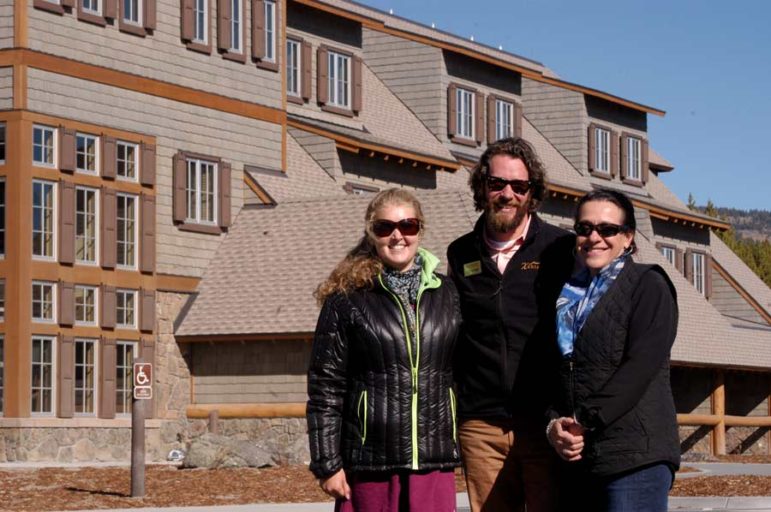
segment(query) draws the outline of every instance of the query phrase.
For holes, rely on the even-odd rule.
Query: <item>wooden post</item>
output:
[[[712,396],[712,413],[718,417],[718,421],[713,430],[713,454],[718,455],[726,455],[726,437],[725,414],[725,378],[723,369],[716,369],[714,375],[714,388]]]
[[[208,415],[208,429],[210,433],[217,435],[219,434],[219,422],[218,424],[219,416],[219,412],[216,410],[211,410]]]

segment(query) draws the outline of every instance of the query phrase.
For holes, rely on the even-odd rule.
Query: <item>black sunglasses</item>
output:
[[[593,231],[597,232],[599,236],[606,238],[615,236],[622,232],[626,232],[629,230],[628,226],[609,223],[600,223],[596,225],[586,221],[579,221],[574,226],[574,230],[578,236],[590,236]]]
[[[510,186],[513,192],[522,195],[526,194],[533,184],[530,180],[508,180],[494,176],[486,175],[486,182],[489,189],[494,192],[498,192],[503,190],[508,185]]]
[[[372,230],[375,235],[379,237],[385,237],[390,236],[393,231],[398,228],[401,234],[405,236],[413,236],[419,233],[421,226],[420,220],[416,218],[406,218],[396,222],[384,219],[375,220],[372,224]]]

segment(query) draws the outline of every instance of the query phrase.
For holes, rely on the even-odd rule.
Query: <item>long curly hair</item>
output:
[[[357,289],[373,287],[375,279],[383,269],[383,263],[377,254],[375,242],[376,237],[371,229],[378,213],[385,207],[399,205],[412,207],[421,225],[419,235],[422,239],[425,229],[425,220],[420,203],[416,197],[408,191],[403,189],[392,188],[379,192],[370,202],[366,210],[364,233],[358,242],[337,265],[326,279],[315,289],[314,296],[320,306],[328,297],[336,293],[347,293]]]

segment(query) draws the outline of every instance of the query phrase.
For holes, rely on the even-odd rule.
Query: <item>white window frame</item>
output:
[[[138,291],[129,289],[116,289],[116,328],[129,329],[137,329],[137,315]],[[126,301],[123,299],[124,307],[121,307],[121,296],[125,297],[132,296],[132,304],[131,311],[132,323],[125,323],[120,321],[121,311],[129,312],[129,308],[125,307]]]
[[[276,60],[277,44],[276,19],[277,8],[275,0],[264,0],[265,27],[265,53],[264,60],[271,62],[275,62]]]
[[[611,133],[608,129],[600,127],[595,127],[593,136],[595,137],[595,171],[610,174],[611,172]]]
[[[57,168],[57,135],[58,129],[50,126],[33,124],[32,151],[33,164],[40,167]],[[39,147],[41,158],[36,158],[35,153]],[[50,144],[46,142],[47,135],[50,135]],[[40,143],[36,142],[39,133]],[[48,155],[50,151],[50,160]]]
[[[119,0],[123,3],[122,16],[122,21],[126,23],[141,26],[143,17],[144,4],[143,0]],[[136,16],[129,16],[132,14]]]
[[[244,52],[243,43],[243,31],[244,27],[243,4],[243,0],[229,0],[231,7],[230,32],[230,45],[229,52],[240,54]]]
[[[5,164],[7,147],[6,140],[7,133],[6,129],[6,125],[4,122],[0,122],[0,148],[2,148],[2,151],[0,151],[0,165]]]
[[[193,42],[201,44],[208,44],[209,36],[209,24],[208,20],[209,0],[194,0],[193,9]]]
[[[302,73],[301,65],[301,60],[302,43],[296,39],[287,38],[286,43],[286,65],[287,87],[287,94],[292,96],[301,97],[301,79]]]
[[[130,417],[133,403],[133,361],[137,360],[138,352],[138,343],[134,341],[118,340],[116,343],[116,374],[115,387],[116,417]],[[131,362],[120,366],[119,357],[121,350],[126,347],[130,347],[132,358]],[[123,406],[124,412],[119,412],[118,401],[119,394],[123,394]],[[120,386],[119,372],[123,371],[123,387]]]
[[[627,146],[626,151],[627,168],[626,179],[640,181],[642,180],[642,171],[641,167],[642,163],[641,155],[642,147],[642,142],[640,138],[631,136],[626,137]]]
[[[136,269],[138,262],[138,252],[139,246],[138,242],[139,220],[139,197],[133,194],[121,193],[116,193],[116,264],[118,268],[129,269]],[[122,199],[133,201],[133,205],[134,219],[125,218],[124,220],[131,220],[133,224],[133,239],[129,240],[123,235],[127,230],[124,224],[124,230],[120,230],[119,204]],[[120,263],[121,255],[121,243],[126,248],[131,247],[133,251],[124,250],[124,262],[130,252],[134,258],[132,264]]]
[[[32,179],[33,193],[32,216],[32,237],[33,241],[32,248],[33,250],[32,255],[33,259],[48,260],[55,260],[57,256],[57,232],[58,212],[57,183],[48,181]],[[36,186],[41,186],[41,198],[47,187],[50,187],[52,202],[51,207],[46,206],[44,203],[38,206],[34,202],[34,191]],[[47,254],[44,250],[42,254],[36,254],[34,248],[35,233],[39,233],[41,237],[41,249],[46,246],[45,242],[46,236],[50,234],[51,238],[51,254]],[[40,210],[43,216],[43,220],[40,231],[36,231],[34,226],[36,210]],[[51,218],[50,232],[45,229],[45,224],[46,212],[50,212]]]
[[[94,135],[78,132],[76,135],[76,170],[81,173],[95,175],[99,175],[100,163],[100,150],[99,137]],[[89,141],[93,144],[93,169],[89,169],[86,167],[79,166],[78,162],[82,156],[85,163],[89,157],[88,152],[84,151],[80,152],[80,142],[81,138],[86,144],[86,148]]]
[[[514,122],[513,118],[514,114],[514,104],[511,102],[496,98],[495,103],[496,115],[495,122],[496,120],[495,127],[496,132],[495,136],[496,140],[507,138],[513,136]]]
[[[101,0],[78,0],[81,1],[81,5],[83,12],[84,12],[101,16],[102,9]],[[86,6],[86,2],[96,4],[96,7],[94,8],[91,6]]]
[[[668,262],[674,266],[676,265],[677,252],[675,247],[666,245],[662,245],[660,248],[661,253]]]
[[[57,321],[57,283],[53,282],[33,280],[31,284],[30,308],[31,321],[39,323],[55,324]],[[51,317],[47,318],[42,316],[35,316],[34,311],[34,306],[38,301],[40,304],[40,312],[46,311],[44,306],[48,303],[44,299],[44,288],[50,288],[51,292],[51,298],[50,305]],[[35,300],[35,291],[36,287],[40,288],[40,300]]]
[[[47,416],[55,416],[56,412],[57,398],[57,348],[56,337],[52,336],[32,335],[31,340],[32,347],[31,354],[30,383],[30,398],[31,416],[36,417]],[[33,406],[33,400],[36,390],[40,390],[41,394],[46,392],[50,393],[50,410],[36,410]],[[41,346],[41,361],[34,361],[34,345],[36,341],[45,342],[50,342],[50,361],[46,361],[42,356],[44,352]],[[34,378],[34,367],[37,365],[41,366],[41,376],[39,385],[37,387]],[[44,381],[43,376],[47,367],[50,372],[50,386],[44,386]],[[40,403],[41,409],[44,402],[41,397]]]
[[[5,177],[0,177],[0,193],[0,218],[3,220],[0,224],[0,242],[2,245],[0,252],[0,260],[4,259],[5,255],[5,246],[6,238],[5,240],[6,230],[6,188],[6,184]]]
[[[75,192],[75,213],[76,217],[75,228],[75,256],[77,264],[98,265],[99,261],[100,243],[99,236],[100,238],[100,201],[99,190],[87,187],[83,187],[77,186]],[[84,248],[84,252],[89,240],[85,233],[79,235],[80,217],[84,218],[82,225],[86,228],[88,219],[92,219],[93,225],[93,237],[91,241],[93,245],[93,259],[83,259],[78,257],[78,240],[83,237]],[[80,193],[90,193],[94,194],[94,211],[91,215],[86,211],[81,212],[78,208],[78,201]]]
[[[208,225],[217,225],[218,218],[219,166],[218,162],[199,158],[188,157],[186,160],[186,199],[187,205],[186,222]],[[211,200],[213,206],[212,215],[212,219],[205,219],[203,215],[203,201],[204,195],[209,195],[210,191],[202,189],[202,179],[204,168],[211,168]]]
[[[690,253],[691,263],[691,282],[699,293],[706,296],[706,258],[704,253],[694,251]]]
[[[5,322],[5,279],[0,277],[0,322]]]
[[[90,326],[97,326],[99,321],[98,315],[99,307],[99,287],[87,285],[74,285],[74,299],[75,325]],[[92,320],[85,319],[86,317],[87,308],[93,308],[92,316]],[[93,301],[89,304],[88,300],[89,293]],[[82,308],[83,318],[79,314],[79,308]],[[82,297],[80,296],[82,291]]]
[[[98,340],[89,338],[75,338],[73,345],[74,354],[73,383],[73,410],[75,416],[95,416],[98,402],[98,384],[99,380],[98,369]],[[80,363],[78,361],[80,347],[92,346],[92,354],[93,358],[91,364],[84,361]],[[89,368],[92,372],[91,377],[92,382],[90,387],[86,387],[85,382],[85,375],[83,378],[84,383],[79,386],[78,371],[80,368],[86,374]],[[87,392],[91,393],[90,411],[86,410],[78,410],[78,399],[80,394],[85,407]]]
[[[139,168],[140,162],[139,156],[140,148],[139,144],[120,140],[116,140],[116,159],[115,166],[116,178],[123,181],[137,182],[140,170]],[[133,165],[133,176],[129,176],[120,172],[121,162],[126,170],[130,164]],[[125,157],[128,155],[129,149],[133,150],[133,162]],[[124,152],[124,158],[121,158],[121,151],[122,147]]]
[[[461,87],[456,87],[456,136],[471,140],[475,140],[475,108],[476,110],[475,92]]]
[[[328,50],[328,105],[346,109],[351,109],[351,74],[352,56],[334,51]],[[339,76],[341,71],[344,76]]]

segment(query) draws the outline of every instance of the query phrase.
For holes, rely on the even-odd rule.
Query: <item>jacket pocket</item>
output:
[[[449,396],[450,413],[451,417],[452,433],[452,438],[454,442],[457,442],[457,407],[455,394],[453,388],[448,388]]]
[[[367,395],[367,391],[365,388],[360,394],[357,406],[357,415],[359,423],[359,428],[361,435],[361,442],[362,446],[366,441],[367,433],[367,416],[368,410]]]

